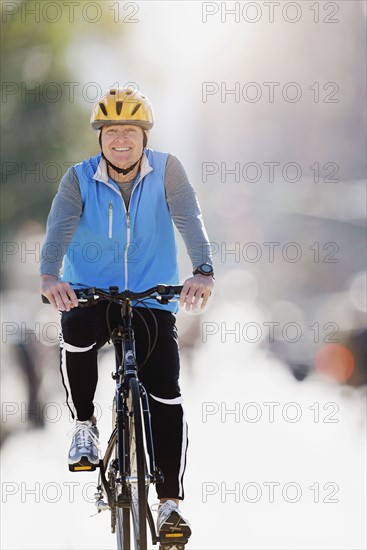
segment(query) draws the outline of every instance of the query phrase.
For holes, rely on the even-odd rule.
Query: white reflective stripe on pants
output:
[[[96,344],[96,342],[95,342],[90,346],[82,348],[83,347],[79,347],[63,342],[63,347],[66,351],[76,353],[81,353],[86,352],[92,349]]]

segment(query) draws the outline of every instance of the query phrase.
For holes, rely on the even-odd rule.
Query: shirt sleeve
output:
[[[75,170],[72,166],[61,179],[58,191],[53,200],[47,223],[46,237],[42,247],[41,254],[40,271],[41,275],[47,274],[59,277],[64,256],[78,225],[83,208],[83,203],[81,195],[78,177]]]
[[[192,263],[193,269],[204,263],[213,264],[210,244],[203,220],[202,214],[195,190],[189,180],[181,163],[175,156],[170,154],[167,160],[165,174],[165,184],[166,198],[171,216],[185,243],[187,251]]]

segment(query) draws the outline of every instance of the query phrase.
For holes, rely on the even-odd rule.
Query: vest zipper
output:
[[[137,186],[137,184],[133,189],[132,191],[127,210],[126,208],[124,200],[123,199],[123,203],[125,208],[126,217],[127,235],[127,241],[124,254],[124,263],[125,283],[125,289],[128,289],[128,253],[130,245],[130,238],[131,234],[130,225],[130,213],[129,209],[131,202],[133,194]]]
[[[112,238],[112,233],[113,215],[113,205],[112,201],[109,201],[109,230],[108,235],[111,240]]]
[[[128,210],[126,213],[127,233],[127,241],[125,249],[125,255],[124,259],[125,269],[125,287],[127,290],[128,286],[128,252],[130,245],[130,214]]]

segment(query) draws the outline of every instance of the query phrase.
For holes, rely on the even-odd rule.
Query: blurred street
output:
[[[189,427],[189,453],[185,487],[186,498],[181,508],[192,524],[193,534],[188,547],[194,550],[251,549],[362,550],[365,546],[363,523],[365,515],[365,449],[366,425],[365,390],[342,387],[313,376],[302,384],[294,380],[283,364],[268,357],[253,344],[244,345],[229,342],[199,345],[193,361],[194,374],[188,375],[188,364],[183,364],[182,388]],[[2,548],[17,550],[114,549],[115,540],[109,529],[109,511],[90,518],[95,512],[93,497],[97,474],[71,474],[67,469],[66,457],[72,425],[67,415],[63,393],[55,389],[45,410],[46,421],[44,430],[25,430],[8,439],[3,448],[2,461],[3,495]],[[108,351],[101,362],[99,390],[97,396],[101,442],[105,447],[110,427],[110,399],[114,384],[110,377],[112,354]],[[21,528],[15,526],[18,517]]]

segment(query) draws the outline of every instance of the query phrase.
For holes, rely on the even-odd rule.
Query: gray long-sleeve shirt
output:
[[[210,245],[203,221],[200,206],[193,188],[180,161],[174,156],[169,154],[167,159],[164,183],[167,203],[174,223],[182,236],[192,263],[193,269],[204,262],[212,264],[212,258],[210,252]],[[46,239],[42,247],[40,273],[59,277],[64,255],[73,237],[83,210],[83,206],[78,177],[75,170],[72,166],[62,178],[48,217]],[[129,202],[134,180],[129,182],[117,183],[127,209]]]

